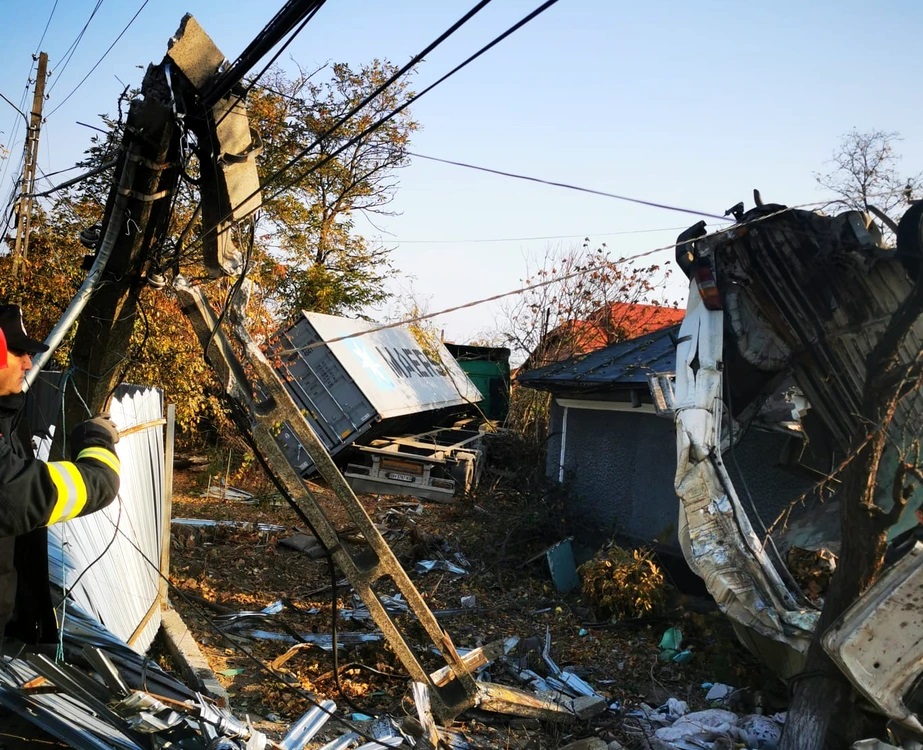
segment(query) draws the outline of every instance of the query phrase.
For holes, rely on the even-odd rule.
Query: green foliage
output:
[[[654,561],[650,550],[627,550],[611,544],[577,569],[581,579],[583,592],[596,610],[598,615],[618,620],[641,617],[653,613],[664,603],[666,592],[664,576],[659,566]]]
[[[249,310],[252,332],[259,338],[276,329],[284,318],[305,309],[342,315],[385,300],[384,281],[392,272],[387,249],[372,246],[354,230],[354,212],[386,213],[397,184],[393,172],[407,163],[406,149],[410,133],[418,127],[405,111],[376,132],[359,137],[339,156],[320,167],[319,162],[408,97],[406,80],[373,100],[371,108],[327,138],[294,170],[264,186],[265,203],[255,232],[251,276],[259,285]],[[80,263],[88,251],[78,241],[79,232],[102,220],[115,176],[111,168],[59,193],[35,212],[29,256],[18,278],[13,279],[11,257],[0,255],[0,301],[20,302],[34,335],[46,336],[66,308],[85,275]],[[203,428],[231,434],[220,389],[203,357],[200,345],[171,292],[143,286],[143,279],[120,280],[139,287],[135,330],[121,366],[123,380],[163,387],[167,401],[177,404],[177,422],[189,437]],[[389,76],[394,68],[385,62],[374,61],[357,69],[338,64],[290,77],[280,71],[272,71],[251,94],[248,104],[253,128],[261,134],[264,146],[258,166],[263,179],[269,178]],[[200,251],[194,239],[202,232],[201,221],[193,219],[198,196],[188,183],[181,182],[166,235],[152,246],[147,273],[179,271],[191,279],[205,279]],[[107,134],[94,135],[81,166],[89,171],[117,157],[122,133],[122,100],[119,118],[102,117]],[[224,307],[231,280],[209,281],[206,291],[218,309]],[[67,368],[71,343],[67,339],[56,355],[55,365]],[[199,162],[193,137],[186,169],[194,178]]]
[[[333,314],[354,313],[387,300],[383,282],[394,274],[387,247],[373,247],[355,231],[355,213],[388,215],[397,185],[395,171],[409,163],[407,152],[410,134],[420,127],[405,111],[370,133],[362,132],[398,106],[409,96],[407,80],[399,82],[374,98],[358,115],[325,136],[338,121],[392,74],[396,68],[388,63],[376,60],[355,70],[343,63],[321,69],[330,76],[318,82],[318,71],[289,78],[279,70],[271,71],[251,96],[249,110],[262,136],[265,148],[259,161],[261,179],[265,181],[264,198],[265,231],[261,236],[264,267],[276,264],[282,267],[264,276],[268,294],[282,317],[289,317],[303,309]],[[278,179],[274,178],[292,156],[317,143],[304,160]],[[289,186],[279,196],[273,196],[280,181]]]

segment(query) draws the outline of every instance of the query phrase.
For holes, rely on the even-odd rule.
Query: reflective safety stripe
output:
[[[113,452],[101,447],[91,447],[83,449],[78,455],[77,460],[91,458],[101,462],[110,468],[118,474],[120,474],[120,462],[117,456]]]
[[[85,507],[87,500],[87,490],[83,479],[76,465],[71,462],[50,462],[46,464],[51,478],[57,490],[57,498],[50,515],[47,525],[49,525],[76,517]]]

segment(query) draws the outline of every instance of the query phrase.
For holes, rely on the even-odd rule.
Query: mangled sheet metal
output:
[[[722,386],[723,319],[722,312],[707,309],[694,288],[687,313],[680,330],[674,398],[677,435],[677,463],[676,490],[681,500],[679,537],[687,563],[702,579],[720,607],[736,623],[743,623],[767,639],[785,641],[803,653],[809,644],[817,613],[801,605],[785,585],[754,530],[728,476],[720,452],[723,413]]]
[[[740,216],[735,227],[706,237],[702,225],[683,233],[676,257],[691,280],[689,307],[678,342],[675,399],[678,459],[676,489],[681,501],[680,536],[686,558],[751,648],[769,658],[783,674],[798,668],[796,659],[784,665],[778,660],[806,650],[817,614],[787,581],[784,566],[753,529],[721,460],[722,442],[734,438],[762,401],[790,375],[806,398],[823,430],[829,456],[848,454],[853,437],[861,431],[861,407],[867,358],[880,340],[889,321],[912,290],[912,257],[880,246],[880,232],[860,213],[852,211],[833,217],[776,206],[761,206]],[[923,422],[923,400],[918,393],[901,400],[893,425],[896,445],[915,439]],[[923,323],[917,322],[901,345],[899,357],[908,364],[923,350]],[[880,504],[887,511],[896,453],[892,447],[879,470]],[[773,652],[772,642],[788,647]]]
[[[123,434],[116,449],[123,469],[117,501],[101,511],[52,526],[49,530],[49,571],[53,585],[70,592],[70,598],[120,637],[142,652],[150,646],[160,626],[161,592],[160,562],[165,530],[164,450],[165,446],[163,396],[159,389],[122,384],[116,391],[110,404],[111,416]],[[62,381],[60,373],[42,373],[30,393],[37,406],[29,411],[33,421],[32,428],[40,458],[47,458],[61,401]]]
[[[23,651],[0,657],[0,705],[18,713],[51,735],[72,747],[83,748],[126,748],[130,750],[148,748],[157,737],[174,740],[198,738],[207,743],[217,737],[239,738],[245,742],[253,738],[256,747],[266,747],[265,736],[216,706],[163,671],[147,657],[139,654],[71,602],[62,633],[62,642],[65,659],[59,662],[43,654]]]
[[[823,637],[824,648],[861,693],[890,717],[922,735],[923,723],[905,704],[903,698],[918,677],[923,659],[923,620],[919,614],[923,599],[923,544],[917,543],[911,551],[879,577],[864,595],[829,628]]]

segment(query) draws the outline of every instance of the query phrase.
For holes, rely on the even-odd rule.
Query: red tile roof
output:
[[[615,302],[600,308],[590,315],[588,320],[576,320],[568,321],[549,332],[525,363],[526,368],[538,367],[562,361],[581,354],[585,354],[622,341],[636,338],[675,325],[682,321],[686,310],[670,307],[637,303]]]
[[[671,326],[681,322],[685,313],[684,309],[647,304],[616,302],[608,306],[608,322],[615,337],[611,336],[607,344],[639,337]],[[597,312],[605,319],[605,308]]]

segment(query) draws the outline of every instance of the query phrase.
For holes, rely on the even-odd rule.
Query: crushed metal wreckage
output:
[[[922,203],[915,203],[896,227],[897,249],[884,247],[877,226],[857,210],[830,216],[769,204],[738,214],[736,225],[707,236],[702,222],[680,235],[676,258],[690,280],[689,306],[678,336],[675,387],[671,397],[675,415],[678,460],[675,487],[680,499],[680,540],[686,560],[699,575],[746,645],[785,676],[798,672],[818,620],[819,610],[795,586],[769,534],[760,534],[739,495],[721,455],[743,433],[769,395],[798,387],[797,408],[784,410],[776,428],[789,430],[801,446],[803,466],[821,477],[851,450],[853,436],[862,433],[861,403],[867,379],[866,363],[881,341],[890,320],[915,291],[920,268]],[[869,591],[826,637],[824,643],[854,685],[891,718],[923,731],[900,697],[917,676],[923,654],[916,628],[894,629],[893,602],[921,601],[923,555],[914,553]],[[880,467],[876,503],[888,512],[898,453],[918,438],[923,418],[923,394],[913,390],[898,404],[891,432],[893,438]],[[917,319],[899,346],[897,360],[910,367],[923,350],[923,320]],[[876,624],[874,651],[905,655],[904,659],[881,661],[859,646],[860,632],[868,635]],[[904,519],[913,515],[913,506],[905,508]]]
[[[23,717],[48,735],[76,748],[145,748],[167,746],[190,748],[279,748],[300,750],[336,712],[335,703],[325,699],[292,725],[284,738],[276,742],[234,714],[221,698],[220,685],[205,665],[188,664],[186,681],[166,672],[144,654],[161,624],[173,623],[174,611],[161,609],[165,599],[163,546],[169,543],[169,481],[147,481],[165,474],[165,441],[160,392],[127,387],[127,393],[117,393],[111,409],[121,423],[145,427],[119,442],[124,476],[120,506],[57,528],[52,542],[54,587],[69,594],[61,608],[61,650],[55,655],[6,640],[0,660],[0,706]],[[605,702],[576,676],[554,667],[539,693],[476,680],[477,706],[552,721],[573,721],[605,709]],[[270,665],[277,670],[299,647],[333,648],[331,635],[292,633],[275,617],[287,606],[278,600],[258,611],[225,613],[212,619],[230,639],[270,639],[293,645]],[[405,733],[388,721],[370,723],[366,729],[351,725],[324,746],[325,750],[420,744],[411,724]],[[418,682],[414,690],[421,727],[448,747],[463,749],[468,743],[457,731],[436,725],[429,685]],[[471,651],[452,649],[465,672],[486,678],[485,667],[504,656],[516,642],[512,639]],[[337,646],[382,640],[381,632],[337,633]],[[394,614],[413,613],[400,592],[377,601]],[[370,626],[375,619],[358,596],[346,617]],[[450,686],[457,668],[449,665],[427,677],[432,685]],[[213,521],[175,519],[177,531],[212,526]],[[260,531],[283,531],[283,527],[252,527]],[[41,436],[46,427],[37,425],[35,432]],[[39,411],[53,418],[53,408]],[[114,527],[116,543],[108,545]]]

